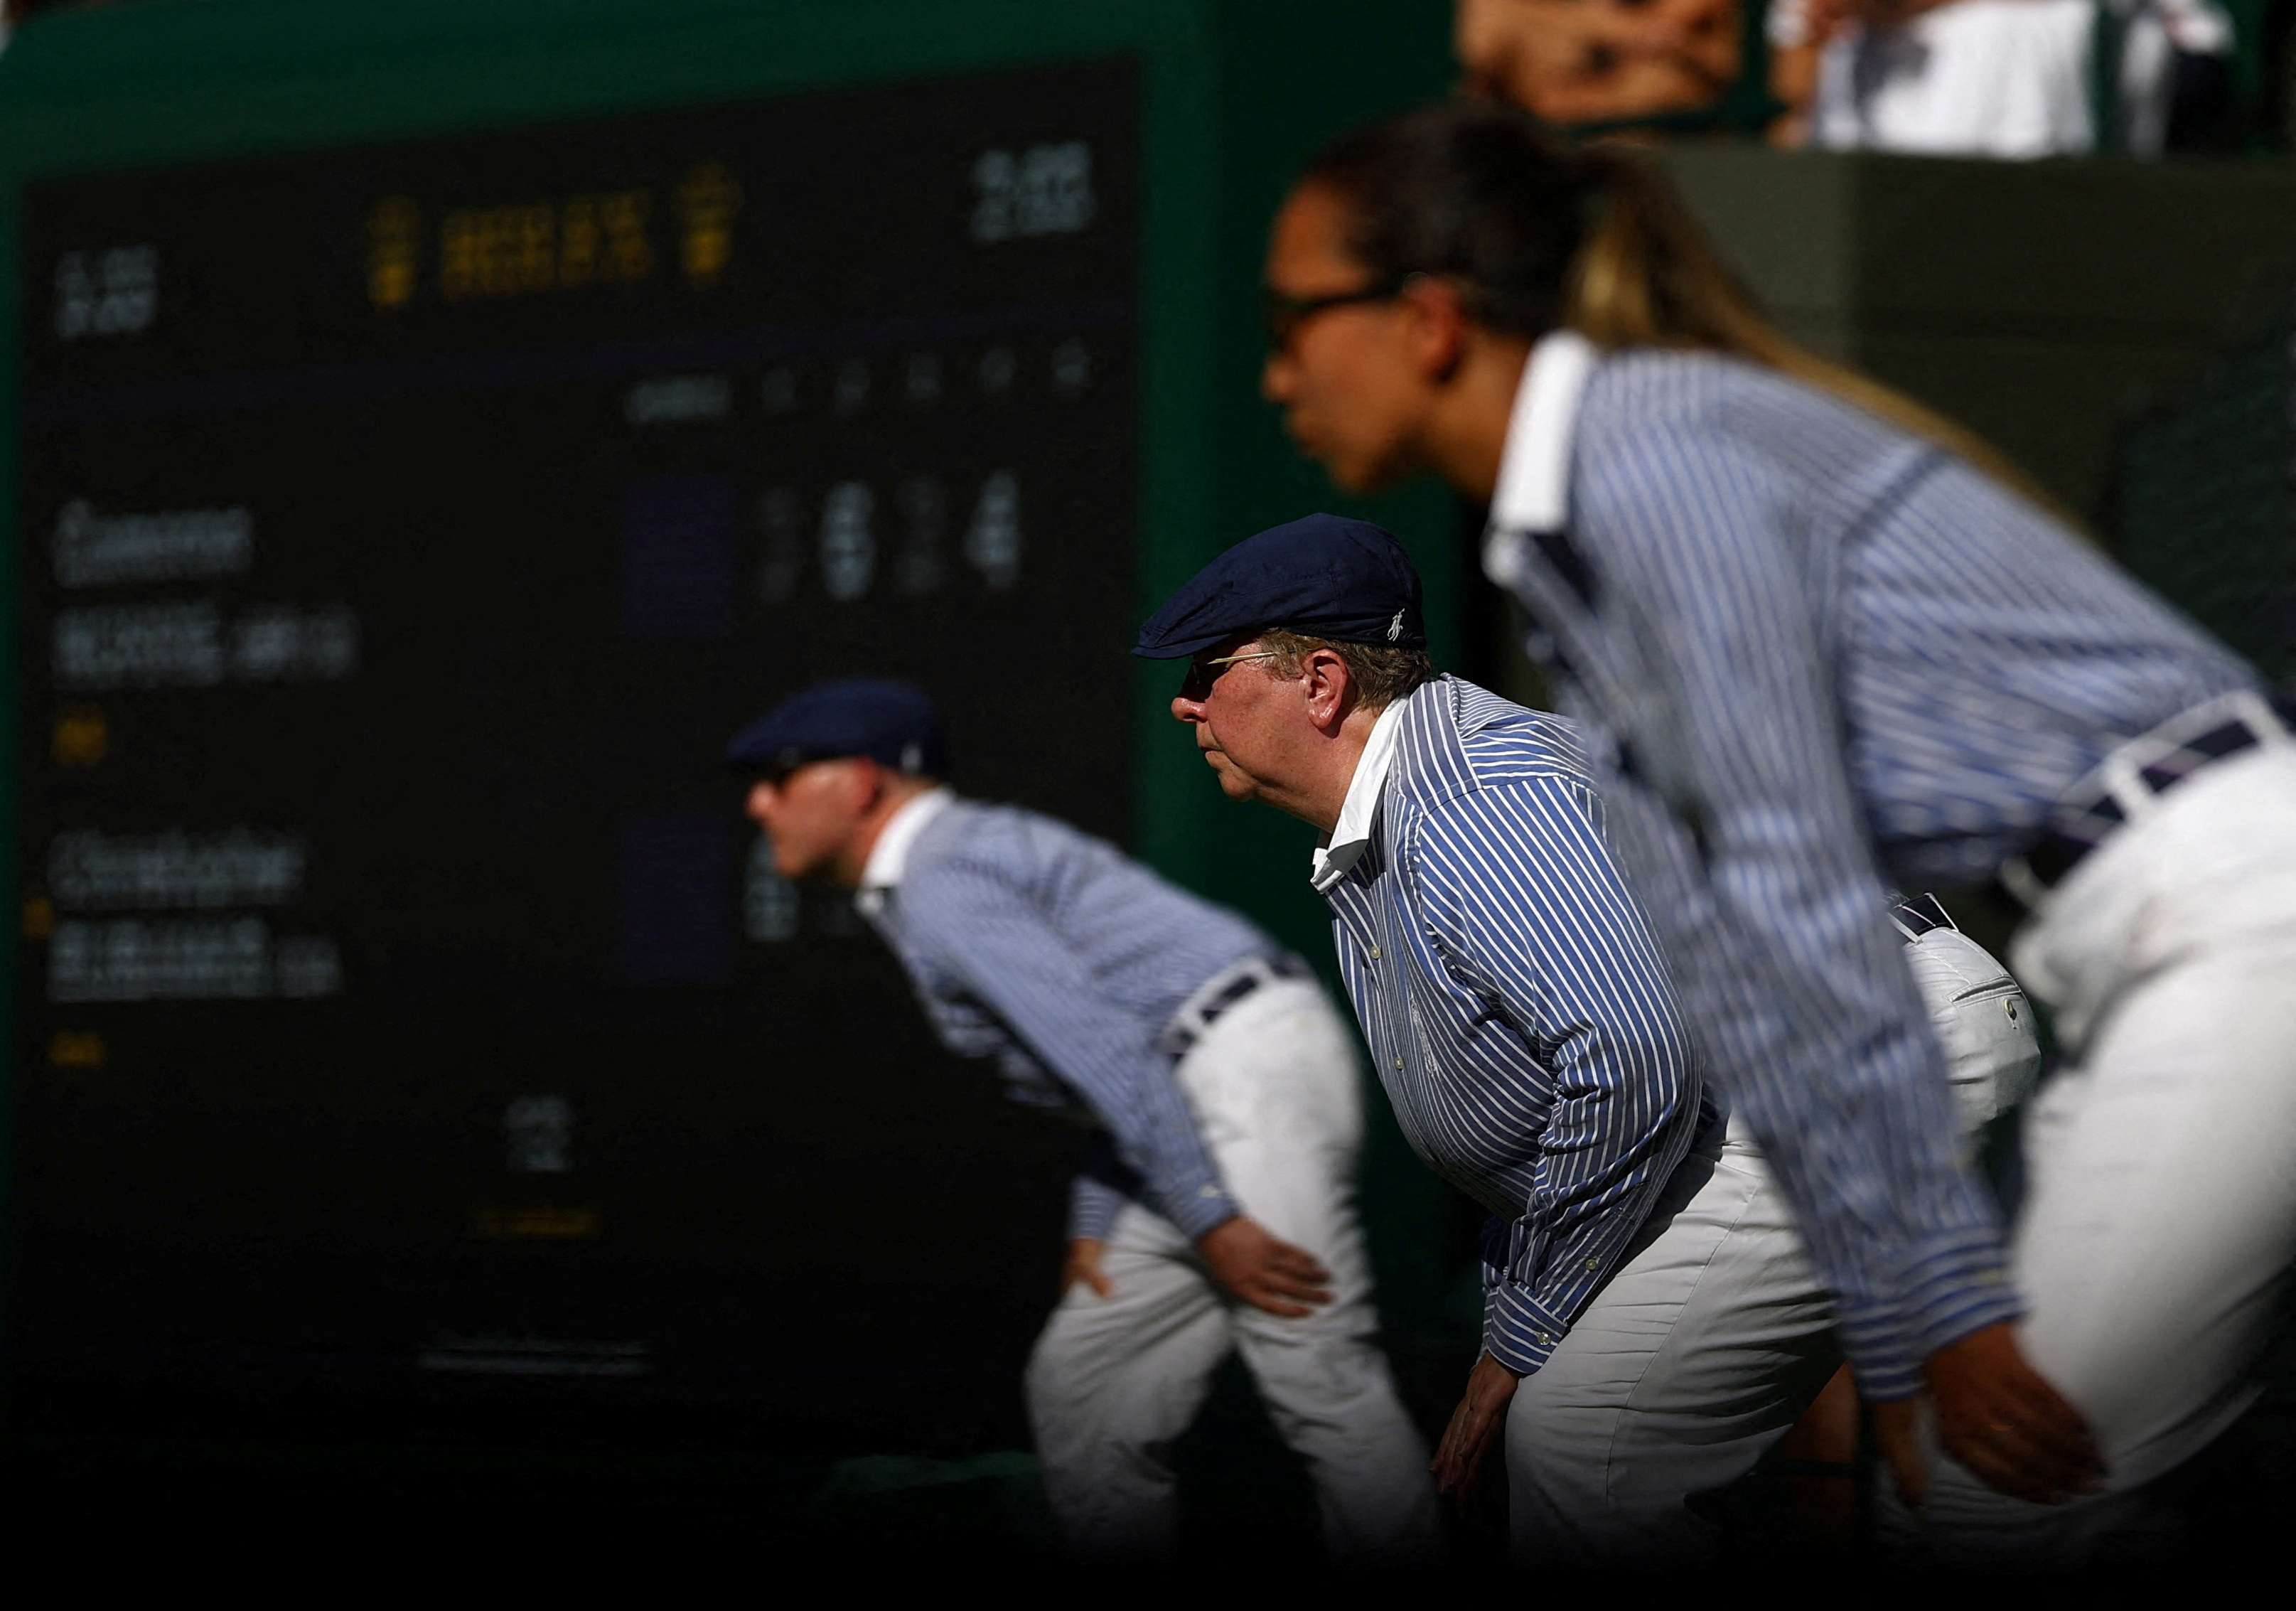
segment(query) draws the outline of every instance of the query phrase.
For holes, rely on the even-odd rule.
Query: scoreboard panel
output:
[[[1164,689],[1125,654],[1145,599],[1253,527],[1331,500],[1257,411],[1251,263],[1272,188],[1316,137],[1440,83],[1359,49],[1391,24],[1378,5],[1347,5],[1325,66],[1234,88],[1281,137],[1221,107],[1211,65],[1294,62],[1303,8],[1037,4],[875,8],[919,26],[873,31],[865,8],[691,4],[682,13],[744,35],[754,61],[629,38],[644,96],[570,88],[545,107],[480,82],[471,49],[327,108],[316,65],[281,60],[189,152],[154,89],[83,139],[80,102],[38,119],[5,195],[18,322],[11,421],[17,882],[9,1352],[20,1423],[72,1429],[195,1405],[378,1424],[545,1409],[812,1424],[841,1446],[1019,1443],[1016,1375],[1054,1287],[1074,1127],[1003,1101],[991,1072],[939,1051],[891,960],[834,891],[780,880],[718,757],[731,733],[775,699],[825,676],[889,673],[923,682],[944,707],[960,789],[1043,809],[1132,848],[1311,945],[1321,927],[1283,825],[1229,813],[1161,718]],[[54,31],[201,29],[217,62],[232,41],[229,6],[70,20]],[[454,28],[582,7],[498,0],[431,21]],[[1374,1237],[1426,1217],[1410,1163]],[[247,0],[239,26],[277,35],[285,10]],[[1240,138],[1254,153],[1231,175],[1204,160]],[[1367,72],[1385,98],[1332,95]]]
[[[1117,60],[334,154],[36,186],[24,210],[25,313],[19,696],[22,805],[17,822],[28,919],[18,969],[21,1215],[34,1353],[119,1323],[118,1248],[144,1246],[152,1196],[177,1205],[167,1240],[188,1252],[300,1243],[440,1273],[283,1304],[321,1352],[386,1345],[433,1373],[648,1375],[740,1361],[757,1315],[660,1337],[618,1274],[628,1263],[712,1270],[748,1285],[822,1259],[814,1216],[854,1215],[898,1242],[940,1171],[862,1184],[789,1166],[791,1101],[855,1149],[878,1145],[880,1117],[826,1099],[922,1049],[870,1027],[910,1017],[905,990],[838,893],[782,881],[718,757],[727,736],[766,703],[826,674],[893,673],[929,683],[946,708],[961,784],[1124,838],[1129,801],[1128,638],[1133,619],[1136,65]],[[158,1285],[149,1329],[212,1348],[247,1319],[243,1293]],[[943,1135],[956,1154],[999,1149],[996,1125]],[[463,1266],[508,1259],[520,1278],[470,1281]],[[94,1159],[134,1160],[133,1194]],[[519,1267],[542,1247],[558,1280]]]

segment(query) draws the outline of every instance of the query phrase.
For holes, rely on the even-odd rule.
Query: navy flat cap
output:
[[[819,684],[786,700],[740,733],[726,748],[726,761],[736,771],[756,775],[788,771],[813,760],[864,755],[903,772],[941,777],[947,776],[947,752],[938,714],[929,696],[910,683],[882,678],[847,678]]]
[[[1222,553],[1181,588],[1142,626],[1133,653],[1145,659],[1176,659],[1274,627],[1333,641],[1423,648],[1426,641],[1421,579],[1399,542],[1385,530],[1365,522],[1319,513],[1258,533]]]

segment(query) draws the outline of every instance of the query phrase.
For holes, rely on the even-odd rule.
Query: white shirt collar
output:
[[[1394,757],[1400,729],[1399,717],[1405,700],[1391,702],[1376,718],[1354,770],[1337,822],[1327,841],[1312,853],[1311,881],[1318,893],[1328,892],[1354,866],[1370,844],[1373,825]]]
[[[923,828],[955,800],[954,793],[945,785],[938,785],[914,797],[903,804],[885,824],[873,847],[863,873],[860,893],[865,900],[874,896],[873,904],[882,904],[883,892],[898,888],[905,875],[906,861],[915,841]]]
[[[1574,331],[1557,330],[1542,338],[1533,348],[1515,394],[1491,509],[1493,534],[1562,530],[1568,518],[1570,463],[1577,415],[1586,385],[1601,355],[1594,344]]]

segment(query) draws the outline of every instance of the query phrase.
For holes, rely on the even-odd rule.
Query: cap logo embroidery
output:
[[[915,741],[909,741],[904,747],[901,753],[901,769],[906,773],[916,773],[921,769],[922,755],[921,744]]]
[[[1405,610],[1398,607],[1387,629],[1387,638],[1391,643],[1398,640],[1402,631]]]

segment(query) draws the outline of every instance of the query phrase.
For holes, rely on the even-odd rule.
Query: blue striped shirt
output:
[[[1359,761],[1357,786],[1375,790],[1376,810],[1342,812],[1373,825],[1351,862],[1320,872],[1344,981],[1401,1130],[1423,1159],[1495,1216],[1486,1237],[1486,1349],[1518,1374],[1537,1370],[1610,1275],[1709,1111],[1658,946],[1605,847],[1598,803],[1569,726],[1447,676],[1424,686],[1382,714],[1376,746],[1392,745],[1383,779]]]
[[[1037,812],[933,794],[909,802],[903,814],[931,810],[890,870],[873,858],[858,907],[898,956],[941,1041],[959,1056],[995,1059],[1016,1100],[1067,1108],[1101,1126],[1106,1142],[1089,1156],[1072,1203],[1070,1235],[1103,1237],[1126,1196],[1143,1201],[1194,1238],[1242,1211],[1228,1194],[1175,1075],[1175,1059],[1156,1044],[1184,1003],[1218,972],[1251,957],[1278,955],[1277,946],[1245,919],[1176,888],[1106,843]],[[898,814],[881,835],[880,844],[906,826]]]
[[[1942,1058],[1901,951],[1885,925],[1882,866],[1908,886],[1982,880],[2033,839],[2055,799],[2120,742],[2253,677],[2246,668],[2070,532],[1957,458],[1814,389],[1726,357],[1643,349],[1602,358],[1576,335],[1541,341],[1519,392],[1486,550],[1487,570],[1525,604],[1564,708],[1585,720],[1613,834],[1659,930],[1718,1090],[1750,1121],[1796,1211],[1866,1391],[1886,1398],[1918,1390],[1917,1362],[1947,1343],[2017,1312],[1991,1211],[1958,1168]]]

